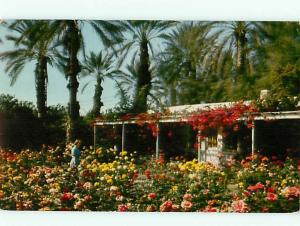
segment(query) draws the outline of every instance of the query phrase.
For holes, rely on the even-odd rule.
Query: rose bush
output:
[[[95,150],[91,147],[83,148],[79,167],[75,169],[69,168],[70,154],[70,147],[63,149],[49,147],[47,151],[41,152],[35,152],[28,150],[17,153],[5,150],[0,150],[0,208],[8,210],[57,210],[96,211],[190,211],[213,212],[293,212],[299,210],[299,177],[295,161],[288,159],[284,162],[277,160],[276,157],[268,158],[260,156],[249,157],[241,161],[218,167],[208,163],[199,163],[195,160],[186,162],[183,158],[176,158],[170,161],[156,161],[152,158],[137,162],[136,153],[118,152],[113,149],[105,149],[99,148]]]

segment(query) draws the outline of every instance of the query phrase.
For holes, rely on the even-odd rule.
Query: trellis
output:
[[[157,128],[156,142],[155,151],[155,156],[157,160],[159,158],[160,138],[160,133],[159,129],[161,124],[166,123],[181,123],[187,121],[187,114],[193,110],[197,107],[201,109],[208,107],[225,106],[232,104],[232,102],[225,103],[207,104],[179,106],[174,107],[170,107],[171,112],[173,109],[173,113],[169,116],[163,116],[157,120],[156,124]],[[253,125],[251,129],[251,143],[252,141],[251,150],[253,156],[256,149],[256,141],[255,137],[256,131],[256,121],[267,120],[285,120],[300,119],[300,111],[283,111],[279,112],[270,112],[256,113],[253,117]],[[94,124],[94,150],[96,147],[96,127],[106,125],[122,125],[122,150],[124,150],[126,141],[125,140],[126,125],[133,124],[137,124],[142,122],[133,118],[129,120],[120,121],[122,120],[115,121],[111,121],[95,120]],[[201,147],[200,143],[201,141],[200,136],[197,136],[198,142],[197,152],[198,158],[198,162],[202,161],[201,154]],[[247,120],[245,118],[240,118],[239,121]],[[146,120],[142,123],[149,123],[151,122]],[[185,111],[181,110],[185,107]],[[199,134],[202,131],[198,131]],[[185,112],[184,114],[181,112]]]

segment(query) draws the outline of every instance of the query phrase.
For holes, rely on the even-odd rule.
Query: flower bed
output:
[[[0,208],[10,210],[73,210],[96,211],[190,211],[219,212],[293,212],[299,210],[299,177],[295,162],[289,159],[284,162],[279,161],[274,157],[270,159],[263,157],[248,158],[238,163],[232,163],[221,168],[208,163],[199,163],[178,158],[168,162],[151,160],[137,161],[136,153],[128,153],[124,151],[119,153],[112,149],[105,150],[100,148],[94,151],[92,147],[83,149],[81,163],[77,170],[69,168],[70,152],[69,147],[64,150],[49,148],[47,152],[40,153],[27,150],[17,154],[12,152],[0,150]]]

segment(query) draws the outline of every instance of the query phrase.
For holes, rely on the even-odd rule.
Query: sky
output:
[[[0,94],[9,94],[15,96],[18,100],[30,101],[36,104],[36,95],[34,77],[34,70],[35,62],[28,63],[24,68],[14,86],[10,86],[10,79],[5,71],[5,62],[0,61]],[[67,105],[69,97],[67,86],[67,81],[64,75],[56,69],[48,65],[48,75],[49,79],[48,82],[47,105],[57,105],[55,104]],[[80,85],[78,91],[78,100],[80,104],[80,114],[85,115],[92,107],[92,102],[94,91],[95,80],[92,78],[80,79]],[[114,107],[118,102],[118,97],[116,97],[116,90],[113,80],[106,79],[103,84],[103,88],[102,101],[104,104],[103,110]],[[83,26],[83,34],[85,38],[86,50],[88,54],[91,50],[95,52],[101,51],[102,46],[99,39],[91,27],[87,26]],[[12,50],[13,46],[10,42],[5,40],[5,35],[9,33],[6,28],[0,25],[0,37],[3,41],[0,45],[0,52]],[[82,94],[81,89],[86,82],[89,82],[89,85]]]

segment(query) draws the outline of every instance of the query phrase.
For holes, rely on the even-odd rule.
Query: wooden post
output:
[[[201,161],[201,141],[200,136],[201,132],[202,131],[198,130],[197,138],[197,142],[198,156],[198,163],[202,162]]]
[[[122,151],[124,151],[124,146],[125,148],[124,144],[125,146],[125,125],[123,122],[122,127]]]
[[[96,148],[96,124],[94,124],[94,152]]]
[[[156,139],[156,160],[160,159],[159,158],[159,123],[157,123],[157,132],[156,136],[157,134]]]
[[[251,149],[252,153],[252,156],[254,156],[255,146],[255,121],[253,121],[252,132],[251,130],[252,134],[252,145]]]

